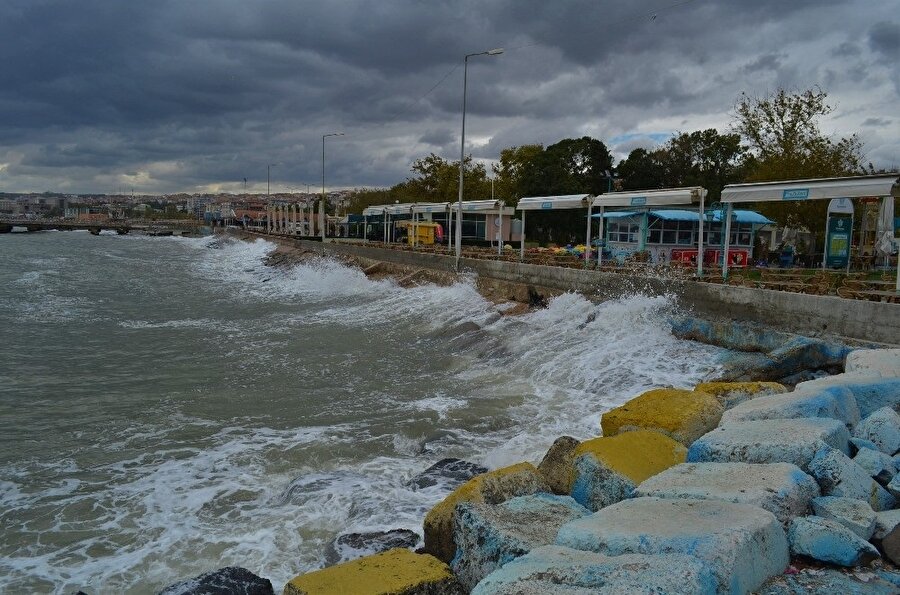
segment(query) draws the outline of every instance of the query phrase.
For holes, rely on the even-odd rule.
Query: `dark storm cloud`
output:
[[[277,163],[272,179],[282,188],[321,181],[322,133],[344,130],[346,136],[327,140],[327,171],[329,186],[390,185],[408,176],[411,161],[433,151],[453,160],[458,154],[463,54],[506,46],[503,56],[474,56],[469,63],[467,147],[478,158],[495,159],[502,148],[588,134],[606,140],[618,154],[680,130],[727,126],[732,102],[743,90],[757,96],[780,86],[795,88],[825,85],[845,117],[836,133],[849,136],[860,126],[878,133],[865,138],[869,157],[889,162],[898,151],[897,122],[889,117],[897,104],[898,0],[872,4],[863,0],[730,1],[724,0],[568,0],[322,2],[223,0],[131,2],[108,0],[7,0],[0,4],[0,190],[108,191],[130,183],[142,191],[159,192],[219,187],[238,189],[244,176],[258,188],[265,183],[266,164]]]

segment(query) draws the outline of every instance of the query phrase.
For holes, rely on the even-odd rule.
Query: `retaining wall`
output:
[[[900,305],[839,298],[835,296],[821,296],[657,277],[640,277],[608,272],[511,262],[462,259],[462,269],[492,279],[561,291],[576,291],[591,298],[606,299],[638,291],[651,295],[673,294],[682,306],[699,316],[754,322],[808,336],[834,336],[861,341],[900,345]],[[416,267],[453,271],[455,267],[455,257],[381,248],[374,245],[290,240],[307,250],[324,250],[326,254],[344,254]]]

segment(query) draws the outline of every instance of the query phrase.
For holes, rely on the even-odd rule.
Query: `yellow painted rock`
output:
[[[429,511],[424,521],[424,551],[446,562],[450,562],[453,558],[456,549],[453,539],[453,513],[457,503],[466,502],[496,504],[517,496],[528,495],[540,492],[549,492],[550,488],[538,473],[536,468],[531,463],[520,463],[476,476],[455,490]]]
[[[690,445],[693,441],[715,428],[718,424],[724,409],[715,396],[708,393],[676,389],[656,389],[644,393],[621,406],[604,413],[601,419],[601,425],[604,437],[639,429],[645,429],[658,431],[686,445]]]
[[[448,566],[432,556],[416,554],[405,548],[398,548],[295,577],[284,588],[283,595],[316,595],[327,594],[356,595],[411,595],[421,593],[462,593]]]
[[[714,395],[727,410],[742,402],[756,397],[787,392],[787,388],[781,384],[774,382],[711,382],[698,384],[694,390]]]
[[[602,437],[582,442],[574,451],[575,460],[572,472],[570,494],[578,502],[589,509],[595,511],[629,497],[636,486],[645,480],[675,465],[685,463],[687,451],[684,445],[656,431],[636,430],[613,436]]]

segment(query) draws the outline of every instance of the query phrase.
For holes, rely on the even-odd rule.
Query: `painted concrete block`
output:
[[[837,522],[850,530],[864,540],[869,540],[873,535],[875,528],[876,514],[867,503],[856,499],[831,496],[824,496],[813,499],[812,503],[813,511],[816,516]]]
[[[405,548],[398,548],[382,553],[373,555],[298,576],[288,582],[283,591],[284,595],[321,595],[337,593],[360,595],[423,594],[427,593],[456,594],[464,593],[447,565],[432,556],[416,554]]]
[[[693,556],[678,554],[654,555],[632,554],[612,557],[597,553],[550,545],[538,548],[525,555],[510,562],[481,581],[472,591],[472,595],[571,595],[582,594],[613,595],[647,593],[665,593],[669,595],[714,595],[717,583],[709,567]]]
[[[580,504],[593,511],[630,497],[637,485],[648,478],[685,461],[687,450],[682,444],[655,431],[637,430],[614,436],[597,438],[583,442],[575,449],[574,478],[570,495]]]
[[[848,374],[846,373],[799,383],[794,390],[805,390],[809,388],[820,388],[834,386],[840,386],[850,391],[855,397],[861,418],[865,418],[877,409],[887,406],[894,408],[900,407],[900,378],[886,378],[856,373]]]
[[[571,497],[548,494],[538,494],[529,496],[520,496],[494,506],[485,504],[462,503],[457,506],[454,519],[454,541],[457,547],[456,555],[451,564],[454,573],[465,588],[471,589],[483,578],[508,562],[527,553],[537,547],[554,543],[559,528],[570,520],[591,514],[588,510],[575,502]]]
[[[897,475],[888,483],[886,487],[889,493],[896,499],[900,499],[900,475]]]
[[[809,472],[818,482],[823,494],[827,496],[837,496],[858,499],[868,503],[876,512],[893,508],[896,502],[895,498],[883,488],[861,467],[843,453],[831,448],[822,448],[814,457],[809,465]]]
[[[722,424],[743,421],[766,419],[812,418],[830,418],[840,420],[850,429],[860,421],[859,412],[855,399],[850,391],[840,386],[799,390],[792,392],[759,397],[740,404],[725,412],[722,417]]]
[[[827,445],[844,453],[848,452],[849,433],[845,425],[837,420],[825,418],[781,419],[747,421],[725,424],[703,436],[690,446],[687,462],[704,462],[791,463],[806,471],[811,460],[820,449]]]
[[[879,511],[876,512],[875,527],[873,535],[873,539],[882,539],[897,527],[900,526],[900,509],[891,509],[893,510]]]
[[[866,564],[881,556],[875,547],[842,525],[834,521],[814,516],[795,518],[791,525],[788,534],[792,554],[805,556],[819,561],[848,567]]]
[[[657,431],[672,438],[686,446],[718,425],[724,409],[715,396],[707,393],[677,389],[654,389],[644,393],[622,405],[603,414],[601,420],[603,436],[612,436],[628,431],[640,429]]]
[[[859,349],[849,352],[846,358],[844,368],[847,373],[870,373],[880,375],[884,377],[900,377],[900,349]]]
[[[548,492],[549,488],[538,473],[536,468],[531,463],[520,463],[477,476],[456,489],[429,511],[423,523],[424,541],[424,551],[435,556],[442,561],[449,562],[453,559],[456,548],[453,542],[453,515],[456,505],[462,502],[497,504],[513,497],[541,492]]]
[[[895,465],[894,459],[881,451],[868,448],[861,448],[853,458],[854,461],[864,469],[870,476],[874,478],[883,485],[889,483],[897,473]]]
[[[851,453],[854,448],[857,452],[860,450],[865,448],[880,452],[877,446],[871,441],[851,436],[850,440],[851,448]]]
[[[794,517],[808,515],[810,502],[820,494],[819,486],[814,479],[792,464],[786,463],[760,464],[734,463],[687,463],[675,466],[641,483],[635,492],[636,497],[648,496],[663,498],[713,499],[728,502],[756,505],[772,513],[786,527]]]
[[[862,420],[854,430],[853,435],[858,438],[868,440],[875,444],[879,450],[889,455],[895,454],[900,448],[900,415],[890,407],[883,407],[873,412]]]
[[[787,392],[787,388],[782,384],[774,382],[759,382],[750,381],[746,382],[712,382],[702,383],[695,386],[694,391],[704,392],[714,395],[725,408],[729,409],[742,402],[756,397]]]
[[[746,593],[754,590],[770,577],[782,573],[789,561],[787,540],[781,525],[771,513],[756,506],[711,500],[669,499],[643,497],[623,501],[601,510],[595,514],[572,521],[561,528],[557,538],[558,545],[616,556],[635,553],[656,554],[690,554],[705,562],[716,576],[718,593]]]

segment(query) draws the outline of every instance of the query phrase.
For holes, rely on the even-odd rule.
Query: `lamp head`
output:
[[[486,52],[487,55],[498,55],[504,53],[504,48],[496,48]]]

